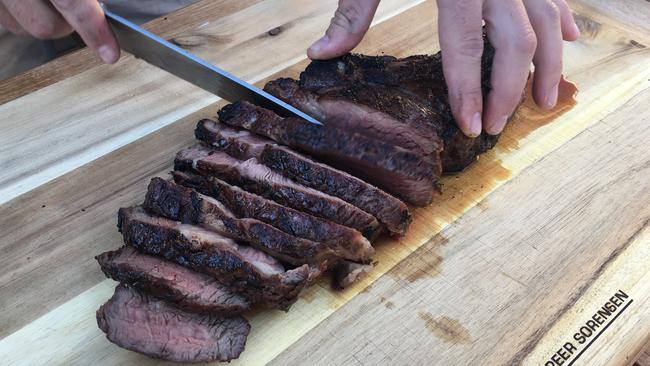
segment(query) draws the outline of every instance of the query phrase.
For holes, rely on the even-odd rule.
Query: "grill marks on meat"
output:
[[[288,271],[275,259],[262,252],[250,247],[239,245],[233,240],[203,229],[162,218],[150,216],[140,207],[119,209],[118,224],[125,243],[145,253],[158,256],[203,273],[213,276],[223,284],[255,303],[262,302],[265,306],[286,309],[293,303],[306,284],[309,276],[309,267],[305,265]]]
[[[317,126],[297,118],[282,118],[271,111],[245,102],[238,102],[224,107],[219,112],[220,121],[233,126],[245,128],[253,132],[270,138],[279,143],[301,150],[319,158],[332,165],[370,182],[404,200],[417,206],[424,206],[432,201],[434,191],[439,189],[436,182],[440,172],[435,169],[418,154],[392,144],[333,127],[325,127]]]
[[[227,361],[238,358],[243,350],[251,327],[243,317],[222,317],[214,315],[204,315],[188,313],[173,307],[163,301],[153,298],[125,285],[118,285],[113,296],[96,311],[97,324],[110,341],[124,348],[145,354],[152,357],[179,362],[196,362]]]
[[[444,142],[444,149],[441,154],[443,172],[448,173],[460,171],[476,160],[478,155],[492,148],[498,140],[498,136],[492,136],[484,133],[475,139],[466,137],[457,127],[448,102],[448,92],[442,69],[441,54],[431,55],[418,55],[400,59],[389,56],[369,56],[349,54],[337,59],[324,61],[313,61],[300,76],[299,86],[320,96],[347,95],[359,96],[367,90],[376,90],[377,86],[386,87],[385,92],[377,93],[379,101],[398,99],[404,96],[420,108],[423,115],[428,117],[428,122],[436,133]],[[490,81],[491,66],[494,55],[494,49],[485,38],[484,54],[482,60],[482,87],[484,96],[491,90]],[[414,112],[408,108],[400,108],[400,104],[392,103],[390,108],[383,108],[383,103],[374,103],[371,99],[363,97],[356,100],[372,107],[390,114],[399,119]]]
[[[160,258],[140,253],[131,247],[124,247],[118,250],[106,252],[95,257],[106,276],[135,288],[148,294],[167,301],[184,310],[201,313],[236,314],[241,313],[250,307],[249,302],[244,298],[234,293],[228,288],[221,284],[213,277],[197,272]]]
[[[373,237],[381,228],[378,222],[373,216],[342,200],[296,183],[271,170],[254,159],[242,161],[231,156],[203,145],[198,145],[181,151],[177,155],[174,167],[178,170],[189,170],[216,177],[282,204],[340,224],[355,228],[368,237]]]
[[[306,158],[306,157],[287,148],[275,145],[268,145],[263,152],[261,160],[268,167],[301,184],[340,198],[373,215],[394,235],[404,235],[411,221],[411,215],[407,207],[403,202],[380,189],[344,172]]]
[[[149,212],[186,223],[200,224],[205,228],[244,242],[277,258],[296,265],[308,263],[326,268],[342,259],[347,259],[366,263],[370,261],[374,253],[374,249],[367,240],[344,243],[340,242],[317,242],[296,237],[288,234],[268,224],[252,218],[237,218],[222,204],[214,199],[160,178],[154,178],[151,182],[143,205]]]
[[[382,141],[387,141],[419,154],[439,172],[441,168],[439,155],[444,145],[429,121],[433,117],[430,110],[400,91],[380,85],[359,83],[330,88],[318,94],[300,87],[297,81],[285,77],[265,84],[266,91],[308,113],[327,125],[361,134]]]
[[[407,206],[400,200],[352,175],[313,160],[288,148],[277,145],[272,141],[252,134],[248,131],[235,129],[218,122],[206,119],[199,122],[196,131],[197,138],[218,148],[240,159],[256,158],[266,166],[292,180],[303,185],[342,199],[373,215],[392,233],[398,235],[403,235],[408,227],[411,217]]]
[[[281,205],[276,202],[247,191],[216,178],[186,172],[174,171],[172,174],[176,183],[191,187],[204,194],[215,198],[226,206],[239,217],[253,218],[271,225],[291,235],[311,240],[338,243],[356,243],[354,245],[364,245],[367,241],[360,232],[345,226],[313,216],[303,212]]]

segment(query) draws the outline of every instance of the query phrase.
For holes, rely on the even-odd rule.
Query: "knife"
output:
[[[244,100],[271,110],[284,117],[298,117],[317,125],[322,124],[312,117],[266,92],[213,65],[191,53],[163,39],[103,7],[108,22],[115,34],[121,48],[137,57],[220,97],[228,101],[233,102]]]

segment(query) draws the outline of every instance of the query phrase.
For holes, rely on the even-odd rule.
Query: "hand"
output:
[[[10,31],[17,34],[31,35],[40,39],[60,38],[69,34],[76,30],[87,45],[106,63],[114,63],[119,59],[120,51],[116,40],[106,20],[101,7],[97,0],[0,0],[0,24]]]
[[[541,108],[552,109],[557,102],[559,81],[561,77],[563,40],[570,41],[576,40],[580,34],[566,0],[437,0],[439,15],[439,34],[442,53],[444,74],[448,85],[450,104],[455,118],[461,130],[470,137],[477,137],[483,131],[495,135],[500,133],[519,102],[529,74],[531,61],[535,66],[533,93],[535,101]],[[343,55],[359,43],[367,31],[380,0],[340,0],[338,9],[324,37],[315,42],[308,50],[308,56],[313,59],[325,59]],[[489,40],[496,50],[491,77],[492,89],[484,102],[481,90],[481,56],[483,51],[482,20],[485,21]]]

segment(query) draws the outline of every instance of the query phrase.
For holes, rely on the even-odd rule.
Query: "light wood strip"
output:
[[[626,33],[634,35],[647,39],[648,34],[650,34],[650,22],[647,21],[650,19],[650,3],[646,0],[630,0],[622,1],[600,0],[568,0],[569,4],[577,11],[588,12],[596,15],[600,14],[603,15],[603,19],[610,19],[615,21],[625,28]],[[596,20],[601,18],[598,16],[594,16]]]
[[[625,365],[634,359],[645,347],[650,340],[650,284],[650,273],[644,268],[650,260],[650,225],[646,225],[632,240],[628,249],[618,254],[615,260],[580,299],[566,312],[525,360],[525,364],[534,365],[545,362],[568,341],[576,343],[574,335],[590,318],[612,295],[622,289],[633,298],[633,302],[620,317],[616,319],[584,353],[576,364],[593,365]]]

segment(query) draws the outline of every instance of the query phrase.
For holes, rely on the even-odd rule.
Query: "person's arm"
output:
[[[533,93],[536,104],[548,110],[556,105],[562,69],[562,40],[573,41],[579,37],[579,30],[575,23],[570,9],[565,0],[437,0],[439,17],[439,34],[442,53],[444,74],[448,85],[450,105],[458,125],[466,135],[474,137],[479,135],[482,130],[490,134],[499,134],[505,126],[507,117],[512,114],[520,99],[528,77],[531,61],[535,66]],[[359,43],[368,29],[380,0],[339,0],[339,6],[325,35],[309,48],[308,56],[313,59],[327,59],[345,54]],[[492,89],[484,102],[481,90],[481,58],[483,50],[482,29],[483,20],[486,25],[489,40],[496,50],[491,77]]]
[[[106,63],[114,63],[119,59],[120,51],[116,40],[106,20],[100,4],[95,0],[0,0],[0,24],[12,32],[18,34],[28,34],[40,39],[60,38],[73,32],[73,30],[77,31],[86,44]]]

